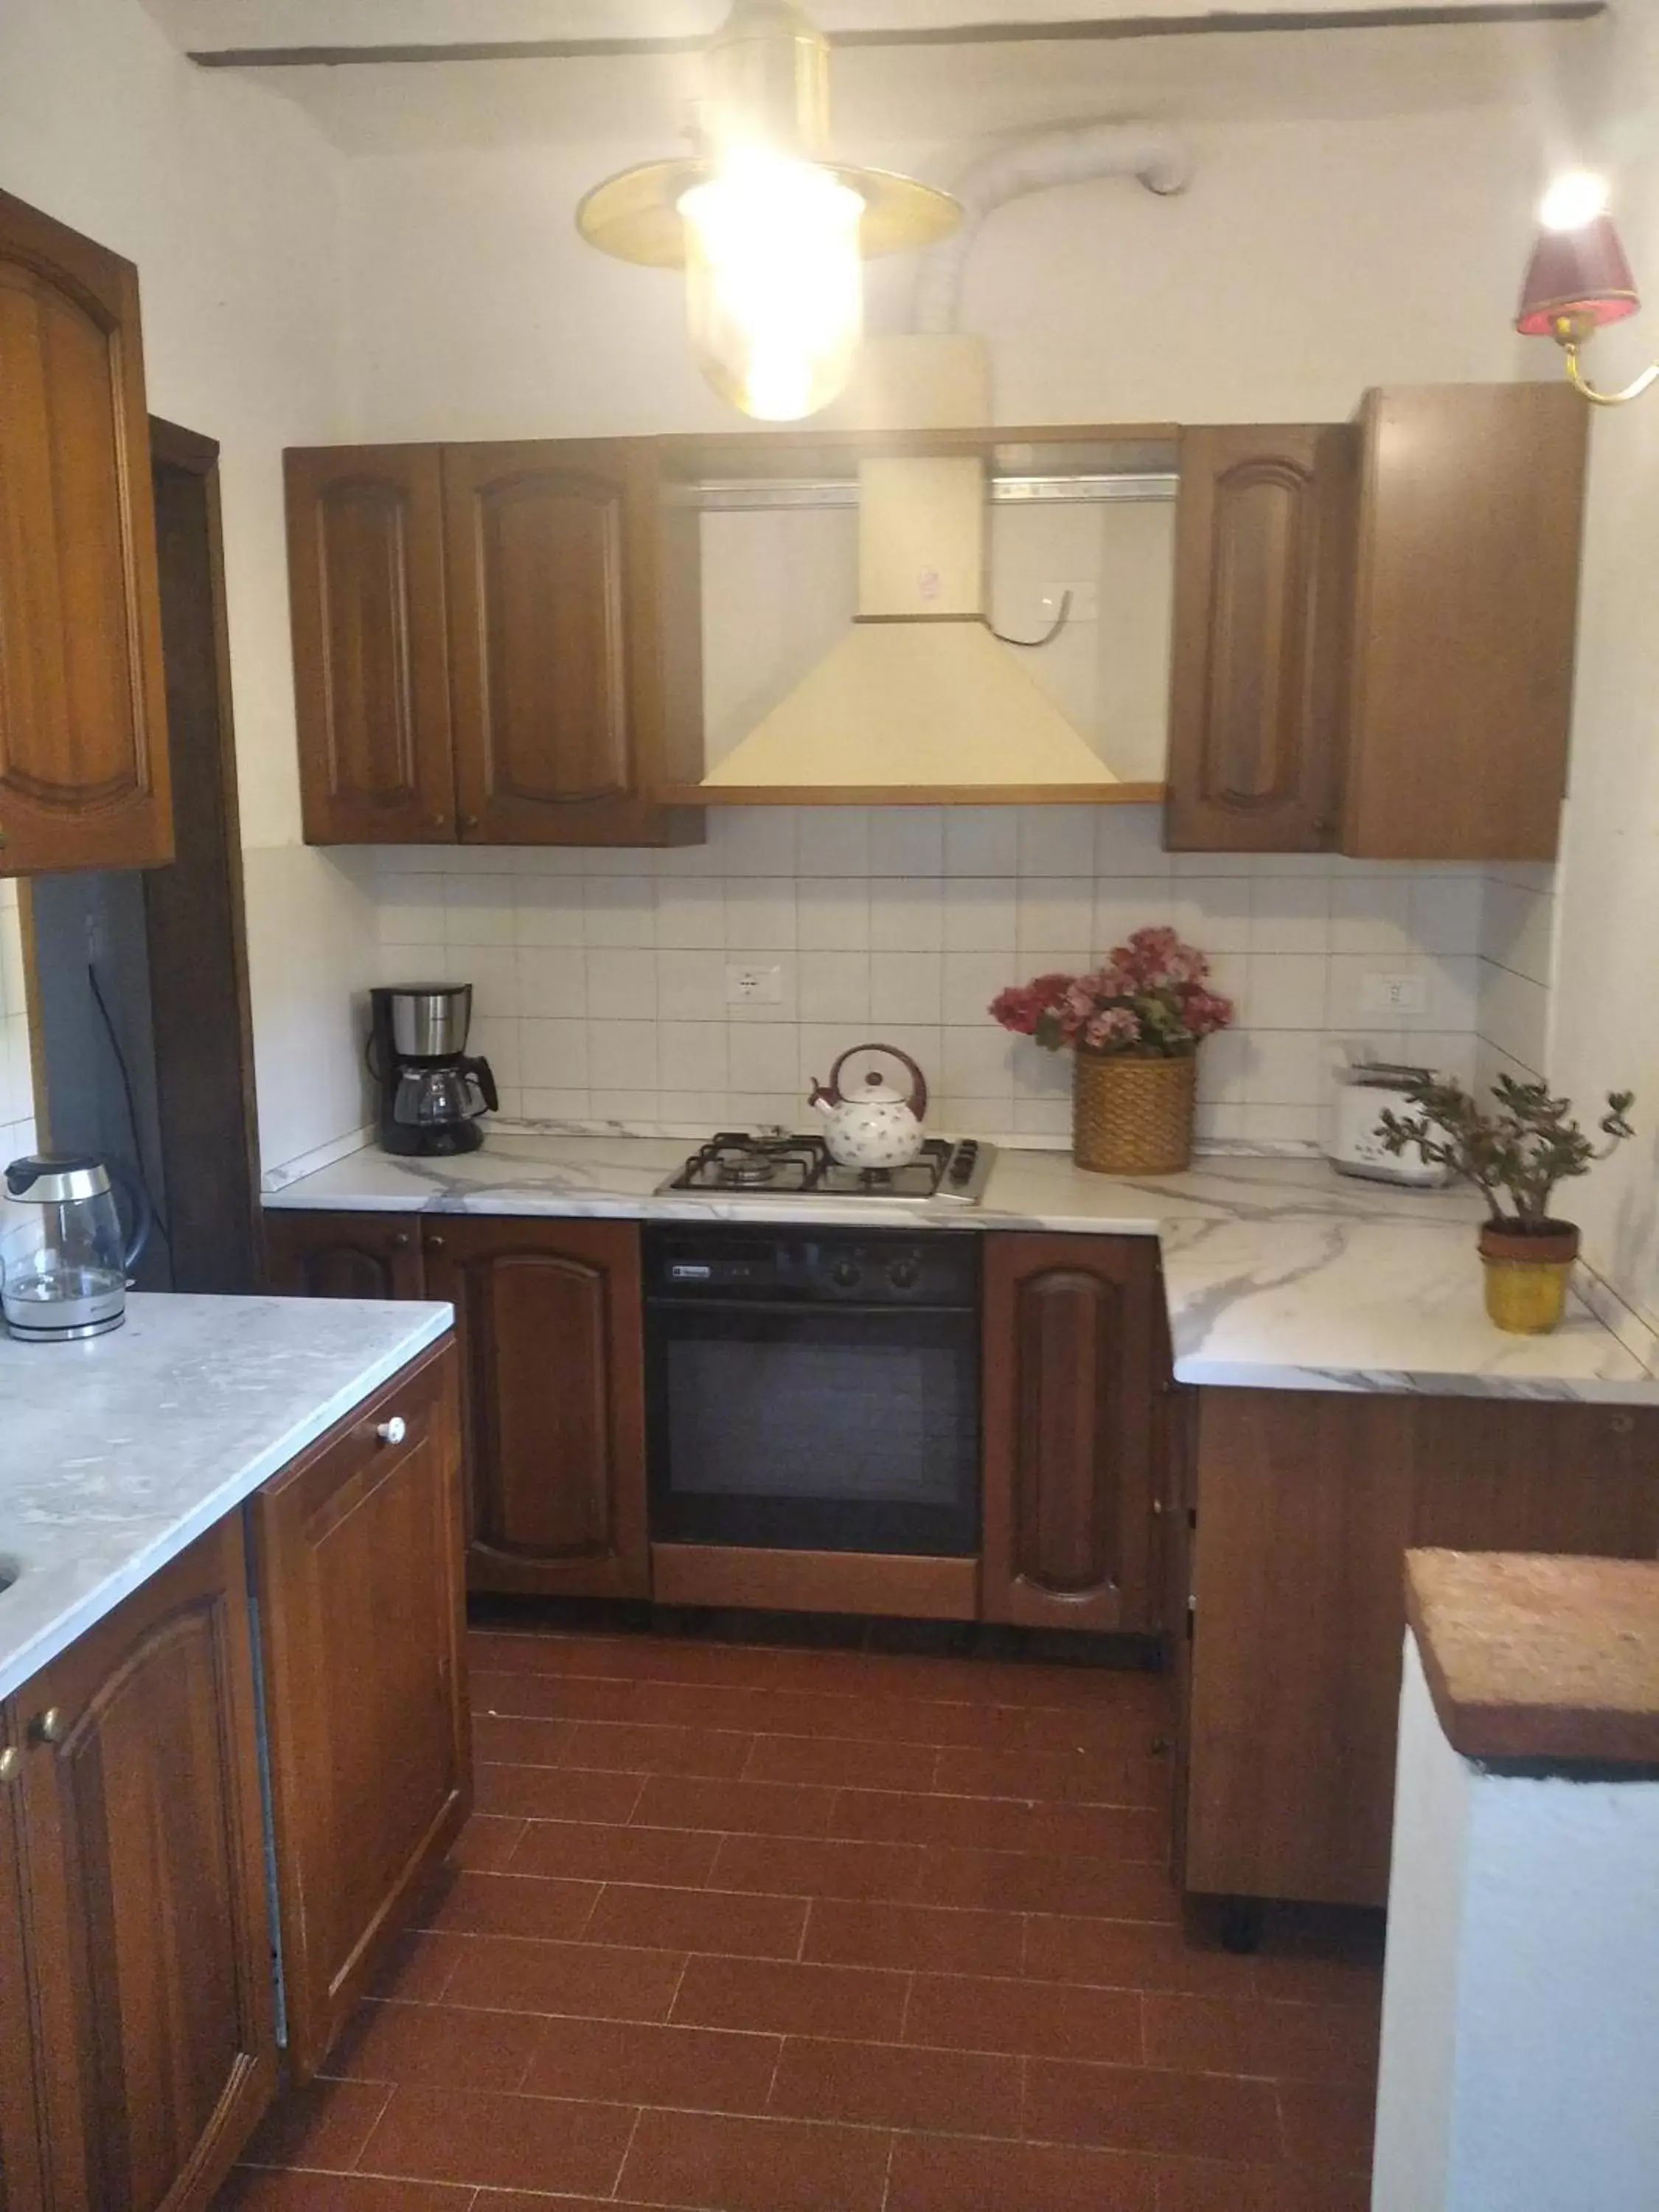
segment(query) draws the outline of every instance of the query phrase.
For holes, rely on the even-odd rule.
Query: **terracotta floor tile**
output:
[[[1168,1884],[1167,1870],[1170,1850],[1170,1822],[1164,1813],[1151,1808],[1084,1804],[1042,1805],[1035,1808],[1031,1841],[1024,1847],[1037,1852],[1068,1856],[1119,1858],[1127,1863],[1157,1865]]]
[[[963,1702],[925,1701],[918,1698],[890,1698],[775,1689],[753,1692],[753,1726],[760,1732],[780,1735],[838,1737],[921,1746],[1018,1749],[1023,1747],[1024,1715],[1018,1709]]]
[[[1024,1916],[897,1904],[815,1898],[809,1916],[802,1957],[827,1962],[924,1970],[942,1973],[1019,1974],[1024,1955],[1025,1923]],[[848,1850],[885,1847],[847,1845]]]
[[[914,1893],[921,1870],[920,1846],[825,1838],[728,1836],[720,1838],[710,1881],[712,1887],[814,1898],[903,1899]]]
[[[655,1661],[657,1639],[627,1637],[592,1637],[540,1629],[512,1632],[473,1630],[469,1632],[468,1646],[471,1664],[480,1669],[627,1678],[646,1669]]]
[[[1332,2005],[1262,2001],[1249,2012],[1246,2041],[1247,2070],[1268,2074],[1280,2080],[1328,2082],[1372,2091],[1376,2080],[1380,2039],[1380,1991],[1376,2001],[1366,2004]]]
[[[555,1940],[582,1936],[600,1893],[599,1883],[547,1878],[517,1873],[487,1873],[459,1869],[446,1893],[416,1914],[416,1926],[450,1933],[514,1935]]]
[[[1279,2154],[1276,2105],[1272,2084],[1199,2074],[1188,2075],[1034,2057],[1026,2063],[1025,2131],[1033,2139],[1076,2142],[1173,2155],[1224,2157],[1267,2163]]]
[[[1025,1970],[1034,1978],[1158,1990],[1191,1990],[1224,1995],[1248,1995],[1255,1986],[1254,1961],[1224,1951],[1196,1939],[1178,1923],[1158,1923],[1064,1915],[1033,1914],[1027,1922]]]
[[[385,2002],[362,2007],[325,2063],[327,2075],[363,2081],[422,2083],[458,2088],[513,2090],[520,2086],[537,2045],[541,2022],[535,2016],[437,2006]]]
[[[692,1777],[651,1777],[639,1800],[635,1817],[641,1825],[711,1830],[739,1833],[812,1836],[827,1834],[836,1792],[831,1788],[763,1782],[704,1780]]]
[[[919,1901],[988,1909],[1173,1922],[1178,1915],[1178,1901],[1164,1869],[1158,1864],[1124,1863],[1105,1858],[1047,1856],[990,1850],[929,1848],[925,1854],[918,1889]]]
[[[568,1761],[572,1766],[605,1770],[626,1770],[647,1774],[734,1778],[744,1771],[755,1739],[737,1731],[671,1726],[641,1723],[580,1722],[574,1725]]]
[[[939,1753],[931,1746],[825,1736],[763,1735],[756,1738],[746,1773],[750,1779],[854,1785],[902,1790],[929,1790]]]
[[[1259,2070],[1247,2064],[1246,2015],[1258,2005],[1256,1999],[1157,1991],[1144,2000],[1147,2064],[1179,2070],[1239,2075]]]
[[[528,1818],[623,1822],[629,1820],[645,1791],[647,1778],[642,1772],[605,1771],[571,1768],[479,1765],[475,1772],[475,1798],[478,1811]]]
[[[710,1682],[653,1679],[639,1680],[634,1686],[634,1707],[626,1718],[641,1723],[684,1728],[702,1728],[752,1735],[762,1724],[757,1717],[759,1704],[769,1693],[747,1683]]]
[[[1164,1757],[1151,1752],[1153,1742],[1173,1735],[1176,1722],[1175,1697],[1165,1678],[1149,1675],[1114,1676],[1114,1694],[1089,1705],[1075,1705],[1057,1710],[1029,1709],[1024,1713],[1021,1748],[1037,1753],[1080,1753],[1097,1758],[1121,1753]]]
[[[242,2156],[246,2164],[279,2166],[302,2166],[338,2172],[353,2168],[391,2094],[385,2085],[340,2081],[320,2081],[283,2095],[264,2118]]]
[[[568,1746],[578,1724],[569,1720],[495,1712],[475,1705],[473,1711],[474,1756],[480,1764],[535,1766],[556,1766]]]
[[[779,2036],[629,2022],[548,2019],[536,2022],[539,2035],[536,2053],[521,2086],[526,2092],[702,2111],[763,2113],[781,2045]]]
[[[394,2089],[358,2161],[364,2172],[471,2184],[477,2187],[527,2188],[605,2195],[613,2186],[636,2120],[634,2109],[623,2105],[417,2087]]]
[[[1231,2162],[1182,2159],[1158,2162],[1158,2212],[1369,2212],[1370,2185],[1366,2176],[1279,2166],[1254,2166]]]
[[[680,1954],[605,1946],[479,1937],[457,1940],[466,1943],[446,1991],[446,2002],[464,2006],[609,2019],[665,2020],[685,1965]]]
[[[779,2119],[745,2119],[656,2111],[643,2112],[624,2164],[617,2193],[655,2203],[710,2208],[710,2212],[880,2212],[891,2145],[885,2132]]]
[[[378,1971],[369,1979],[367,1994],[370,1998],[396,1998],[410,2002],[436,2002],[441,1997],[465,1947],[461,1939],[419,1931],[401,1935],[390,1948]]]
[[[482,1871],[499,1871],[506,1866],[522,1839],[526,1824],[519,1817],[473,1814],[448,1856],[452,1866]]]
[[[1139,1804],[1146,1802],[1145,1784],[1133,1796],[1123,1794],[1133,1765],[1120,1758],[1098,1759],[1085,1753],[981,1751],[947,1749],[940,1753],[935,1786],[942,1790],[974,1797],[1012,1797],[1048,1804]]]
[[[1016,2136],[1021,2132],[1022,2075],[1018,2057],[979,2051],[900,2048],[883,2044],[793,2038],[786,2040],[772,2090],[771,2109],[784,2115],[887,2127]]]
[[[848,1787],[838,1793],[832,1820],[833,1833],[851,1838],[1018,1851],[1029,1848],[1035,1832],[1036,1808],[1030,1802]]]
[[[905,2042],[979,2051],[997,2051],[1089,2059],[1130,2066],[1142,2064],[1141,1996],[1137,1992],[960,1975],[917,1974],[914,1982],[904,2030]]]
[[[1375,2086],[1359,2087],[1285,2081],[1278,2085],[1285,2156],[1296,2164],[1350,2170],[1369,2166],[1372,2156],[1375,2105]]]
[[[674,2022],[775,2033],[897,2042],[901,2031],[909,1978],[901,1972],[808,1963],[694,1957],[689,1960],[671,2014]]]
[[[503,1717],[520,1717],[544,1718],[556,1723],[586,1719],[627,1721],[637,1717],[634,1703],[639,1686],[632,1680],[611,1680],[564,1674],[475,1669],[469,1680],[474,1716],[487,1711]]]
[[[1256,1987],[1262,1996],[1290,2002],[1342,2003],[1365,2002],[1375,1997],[1381,1985],[1381,1966],[1362,1960],[1276,1954],[1264,1948],[1255,1959]]]
[[[906,2135],[896,2141],[884,2212],[1158,2212],[1155,2173],[1152,2160],[1113,2151]]]
[[[730,1956],[792,1959],[798,1957],[808,1909],[804,1899],[719,1891],[714,1888],[654,1887],[614,1883],[605,1887],[585,1934],[590,1942],[710,1953]]]
[[[214,2200],[213,2212],[470,2212],[475,2196],[468,2185],[457,2186],[313,2172],[245,2169],[235,2172]],[[500,2212],[493,2201],[489,2212]]]
[[[723,1840],[714,1834],[681,1829],[656,1829],[638,1826],[560,1820],[536,1820],[522,1824],[521,1838],[510,1864],[512,1872],[603,1881],[611,1880],[696,1887],[708,1880]]]

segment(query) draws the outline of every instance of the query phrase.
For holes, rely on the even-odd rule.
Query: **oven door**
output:
[[[647,1309],[648,1418],[652,1536],[658,1540],[775,1548],[970,1556],[979,1550],[978,1317],[969,1308],[868,1306],[701,1297],[694,1301],[650,1300]]]

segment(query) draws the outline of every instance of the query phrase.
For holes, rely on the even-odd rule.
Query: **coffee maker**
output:
[[[441,1157],[476,1150],[483,1141],[478,1115],[499,1109],[499,1097],[488,1061],[465,1054],[473,996],[471,985],[416,984],[373,988],[371,992],[371,1027],[366,1059],[379,1098],[378,1142],[390,1154]]]

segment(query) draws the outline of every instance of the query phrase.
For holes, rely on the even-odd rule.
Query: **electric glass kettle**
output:
[[[91,1155],[40,1155],[15,1160],[4,1170],[4,1200],[0,1204],[0,1312],[13,1335],[31,1341],[61,1341],[99,1335],[118,1328],[124,1319],[128,1273],[147,1243],[153,1216],[143,1187],[124,1167]],[[125,1237],[112,1185],[112,1174],[129,1199],[134,1222],[131,1238]]]

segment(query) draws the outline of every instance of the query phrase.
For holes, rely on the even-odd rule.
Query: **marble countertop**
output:
[[[9,1694],[450,1327],[449,1305],[138,1294],[129,1298],[127,1322],[112,1334],[84,1343],[27,1346],[0,1332],[0,1581],[16,1577],[0,1594],[0,1698]]]
[[[1319,1158],[1206,1157],[1182,1176],[1139,1180],[1086,1174],[1061,1151],[1001,1150],[980,1207],[947,1210],[886,1200],[779,1199],[657,1192],[690,1148],[684,1139],[501,1133],[476,1153],[447,1160],[399,1160],[368,1148],[266,1196],[270,1207],[781,1223],[796,1220],[948,1231],[1024,1229],[1158,1236],[1161,1244],[1177,1380],[1198,1385],[1517,1396],[1659,1405],[1659,1378],[1576,1297],[1560,1330],[1542,1339],[1505,1335],[1486,1318],[1474,1239],[1480,1202],[1465,1190],[1419,1191],[1339,1176]]]

